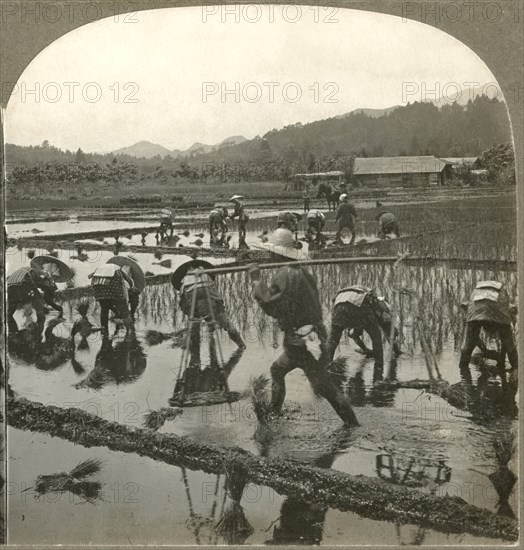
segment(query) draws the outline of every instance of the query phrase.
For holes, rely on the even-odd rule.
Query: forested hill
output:
[[[291,169],[308,169],[313,161],[344,155],[368,156],[433,155],[443,157],[477,156],[490,146],[511,141],[510,127],[504,102],[480,96],[462,106],[456,103],[439,108],[431,103],[415,103],[396,108],[388,114],[377,118],[361,113],[354,113],[342,118],[331,118],[307,124],[298,123],[269,131],[263,136],[206,153],[193,153],[179,158],[155,156],[149,159],[133,157],[129,155],[117,155],[118,160],[135,164],[146,172],[160,168],[170,170],[178,168],[182,165],[200,167],[208,163],[249,163],[260,164],[275,163],[284,164]],[[45,142],[41,146],[25,147],[7,144],[8,171],[17,165],[31,166],[35,164],[48,162],[105,164],[111,162],[115,154],[86,154],[81,151],[62,151]]]
[[[355,112],[344,118],[331,118],[303,125],[299,123],[287,126],[280,130],[273,129],[258,139],[250,140],[231,148],[202,156],[200,160],[248,161],[269,160],[278,156],[291,161],[310,154],[318,158],[350,153],[360,156],[385,156],[430,155],[445,157],[477,156],[485,149],[495,144],[511,142],[511,134],[505,103],[482,96],[464,106],[458,104],[446,105],[440,109],[431,103],[416,103],[397,108],[387,115],[378,118]]]

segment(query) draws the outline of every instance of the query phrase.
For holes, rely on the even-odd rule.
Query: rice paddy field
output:
[[[217,285],[232,321],[246,341],[247,349],[241,352],[222,330],[213,339],[202,326],[200,353],[188,359],[199,366],[201,378],[212,384],[222,366],[230,389],[240,395],[235,402],[182,408],[158,426],[158,435],[172,434],[201,444],[240,450],[272,460],[288,460],[409,489],[434,497],[459,496],[464,502],[506,518],[517,516],[518,482],[502,498],[496,482],[498,472],[505,471],[498,448],[514,438],[518,424],[517,396],[508,393],[491,360],[474,353],[468,379],[462,378],[458,366],[465,317],[460,307],[479,280],[500,280],[513,301],[518,303],[517,254],[515,196],[510,193],[494,197],[398,204],[388,207],[398,218],[403,238],[383,242],[376,239],[375,202],[359,206],[358,242],[362,255],[392,256],[402,253],[462,261],[459,267],[436,261],[414,265],[377,262],[311,266],[320,290],[325,323],[329,328],[333,299],[339,289],[355,284],[369,286],[392,302],[394,288],[407,290],[398,295],[398,325],[402,355],[385,367],[382,379],[373,368],[373,360],[360,354],[351,338],[343,337],[335,356],[344,367],[343,385],[361,425],[347,431],[327,402],[315,395],[300,368],[287,375],[284,415],[271,422],[268,437],[262,437],[249,390],[256,376],[269,376],[269,366],[281,353],[282,333],[255,303],[246,273],[217,275]],[[504,532],[484,536],[431,525],[431,516],[423,525],[412,522],[400,513],[393,521],[326,505],[306,491],[303,496],[260,483],[248,483],[238,499],[245,529],[228,528],[233,492],[224,475],[152,459],[139,453],[110,450],[107,446],[84,447],[44,432],[9,426],[8,542],[12,544],[101,544],[109,539],[115,544],[372,544],[431,545],[454,544],[509,544]],[[145,337],[149,330],[172,333],[187,326],[170,282],[147,286],[141,294],[136,323],[137,339],[125,338],[125,330],[116,320],[110,321],[108,346],[98,333],[88,336],[88,345],[54,365],[9,350],[9,383],[16,397],[60,409],[74,408],[132,429],[145,429],[149,412],[168,409],[186,353],[171,337],[155,345]],[[113,254],[108,250],[87,250],[88,260],[73,259],[73,250],[60,248],[60,237],[78,232],[76,241],[114,244],[115,231],[123,230],[120,239],[126,244],[156,246],[154,231],[142,242],[141,232],[133,232],[133,223],[84,220],[75,230],[65,223],[45,222],[8,227],[9,236],[23,239],[7,251],[7,274],[28,262],[27,252],[36,246],[22,241],[33,227],[57,242],[56,249],[75,269],[75,286],[87,286],[89,273]],[[100,459],[100,466],[90,479],[92,492],[60,490],[40,494],[35,488],[39,476],[69,471],[86,459]],[[206,253],[209,236],[204,223],[198,220],[175,229],[181,243]],[[172,261],[167,268],[150,252],[133,252],[143,269],[153,275],[170,273],[188,257],[166,253],[161,257]],[[259,235],[274,228],[277,214],[271,210],[249,221],[246,243],[251,247],[260,242]],[[66,339],[76,318],[80,298],[64,300],[64,321],[54,329],[55,335]],[[410,384],[437,376],[435,369],[430,373],[421,340],[427,341],[447,391],[436,391],[434,386]],[[91,297],[88,318],[98,325],[100,311]],[[510,443],[508,469],[516,475],[517,456]],[[107,235],[90,239],[86,232],[106,229]],[[235,223],[231,224],[232,247],[238,243]],[[334,233],[333,212],[324,231]],[[488,347],[498,349],[498,343],[486,336]],[[473,262],[487,260],[482,270]],[[518,342],[519,325],[513,328]],[[217,264],[228,259],[212,259]]]

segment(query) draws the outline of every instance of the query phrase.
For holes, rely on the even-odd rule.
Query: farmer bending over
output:
[[[327,344],[327,333],[322,321],[322,312],[318,290],[315,278],[302,267],[288,266],[278,268],[269,284],[261,281],[260,272],[256,265],[251,265],[248,271],[251,280],[254,284],[255,298],[265,313],[277,320],[280,328],[284,333],[284,352],[271,366],[272,386],[271,406],[273,414],[279,414],[285,398],[285,375],[296,368],[302,369],[316,393],[326,398],[346,425],[355,426],[358,422],[348,400],[336,384],[327,368],[330,360]],[[292,233],[288,230],[281,228],[274,232],[267,243],[258,245],[271,252],[275,260],[280,261],[288,259],[297,260],[307,257],[296,246]]]
[[[294,233],[298,232],[298,222],[302,219],[300,215],[290,212],[282,212],[278,214],[277,223],[277,228],[284,228]]]
[[[246,224],[249,219],[249,215],[245,212],[244,205],[239,200],[244,197],[239,195],[235,195],[228,201],[234,203],[234,210],[230,218],[233,219],[238,216],[238,223],[239,239],[245,240],[246,234]]]
[[[228,231],[226,221],[226,219],[228,216],[227,208],[216,205],[209,215],[209,224],[210,240],[210,244],[222,244],[224,240],[225,235]]]
[[[375,373],[381,377],[383,370],[383,349],[381,328],[388,341],[390,336],[392,319],[390,309],[384,299],[380,299],[372,289],[356,285],[339,291],[334,301],[334,307],[332,315],[331,331],[329,343],[331,357],[333,357],[336,349],[339,344],[343,331],[353,329],[351,336],[367,356],[375,357]],[[361,338],[363,331],[367,332],[372,342],[372,351],[367,348]],[[397,356],[401,353],[397,342],[398,332],[395,328],[395,340],[393,344],[393,351]]]
[[[483,327],[489,334],[497,335],[501,341],[502,348],[507,354],[512,370],[515,375],[517,371],[518,355],[513,338],[512,325],[513,320],[512,309],[508,296],[501,283],[494,281],[480,281],[476,286],[470,297],[467,308],[465,333],[461,351],[459,367],[462,371],[468,369],[472,353],[479,341],[480,332]]]
[[[134,331],[134,327],[132,317],[130,311],[128,297],[128,288],[134,288],[133,279],[123,271],[121,267],[115,264],[111,264],[107,263],[98,267],[91,276],[91,283],[95,299],[99,302],[101,310],[101,322],[102,332],[107,334],[108,324],[109,310],[112,310],[117,316],[121,317],[128,333]]]
[[[172,281],[175,290],[179,292],[179,302],[181,310],[192,320],[198,321],[191,324],[190,351],[191,355],[197,357],[200,346],[200,323],[203,319],[207,324],[210,332],[215,332],[215,325],[227,332],[231,340],[241,349],[246,349],[245,344],[240,334],[231,321],[224,307],[224,301],[219,293],[212,277],[206,274],[197,272],[198,268],[212,268],[213,266],[206,261],[194,260],[181,265],[173,274]],[[192,313],[193,295],[195,291],[195,309]]]
[[[335,218],[336,226],[336,240],[338,244],[344,244],[341,237],[343,229],[346,228],[351,232],[351,239],[349,244],[352,245],[356,237],[355,225],[355,221],[358,217],[354,205],[349,202],[349,198],[347,194],[343,194],[339,197],[341,202],[337,210]]]
[[[396,238],[400,237],[400,232],[398,223],[396,218],[391,212],[383,211],[377,215],[376,219],[379,225],[378,232],[378,237],[382,239],[395,237]]]
[[[308,228],[307,232],[311,237],[314,235],[317,242],[322,239],[321,232],[325,225],[325,217],[323,213],[319,210],[315,210],[308,212],[307,216]]]
[[[24,304],[31,304],[36,311],[39,334],[42,335],[45,323],[46,303],[61,314],[63,313],[63,308],[54,301],[54,297],[57,287],[52,277],[44,271],[29,267],[23,267],[8,276],[6,283],[7,287],[8,315],[8,331],[13,334],[18,331],[18,326],[13,316],[17,309],[21,308]]]

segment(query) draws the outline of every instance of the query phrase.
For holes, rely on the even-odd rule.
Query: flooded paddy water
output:
[[[392,264],[316,265],[310,269],[317,279],[324,309],[324,321],[329,325],[332,301],[338,289],[354,284],[368,285],[391,300],[393,287],[410,288],[419,299],[402,295],[399,308],[400,356],[385,375],[394,382],[429,379],[416,319],[422,312],[423,324],[442,377],[451,385],[465,384],[469,398],[467,405],[426,389],[379,385],[372,361],[357,352],[351,339],[343,338],[336,357],[346,357],[344,388],[350,398],[361,425],[348,432],[326,402],[316,397],[301,370],[292,371],[286,378],[287,392],[284,417],[275,421],[268,442],[254,438],[258,423],[247,391],[254,376],[268,375],[271,363],[280,355],[282,335],[255,303],[246,274],[218,275],[217,284],[231,318],[242,334],[248,349],[239,352],[224,332],[218,332],[230,389],[242,393],[237,403],[184,408],[181,416],[165,422],[158,432],[186,436],[201,442],[240,448],[261,456],[291,459],[352,474],[383,479],[437,496],[457,495],[470,504],[496,512],[501,510],[498,497],[489,476],[499,469],[494,444],[517,429],[516,409],[507,407],[507,395],[493,369],[495,363],[476,356],[471,365],[471,381],[462,381],[458,366],[464,319],[460,303],[468,298],[477,281],[494,278],[504,284],[512,300],[517,298],[517,273],[504,270],[451,269],[440,265],[392,267]],[[62,543],[100,543],[109,537],[118,544],[220,544],[228,541],[216,535],[214,528],[227,501],[223,477],[185,469],[128,453],[120,453],[100,447],[88,449],[51,436],[9,429],[10,480],[14,483],[9,498],[9,541],[14,544],[32,543],[38,531],[40,543],[53,542],[59,532]],[[9,380],[15,395],[48,405],[77,408],[120,424],[142,428],[146,412],[169,406],[182,360],[182,349],[168,340],[152,347],[145,342],[146,330],[169,332],[185,327],[171,284],[147,286],[141,296],[137,322],[137,341],[127,341],[122,328],[110,321],[111,346],[103,346],[99,334],[88,338],[89,346],[50,370],[11,352]],[[263,486],[251,485],[245,491],[241,503],[253,531],[244,541],[249,544],[305,542],[298,535],[323,544],[392,544],[477,544],[504,542],[467,535],[451,535],[412,525],[388,523],[294,499]],[[496,239],[482,241],[483,234],[460,228],[453,236],[438,235],[416,240],[382,243],[394,253],[409,245],[426,251],[435,246],[454,254],[454,245],[464,258],[514,259],[515,238],[511,228],[501,224]],[[102,498],[92,504],[65,492],[37,498],[29,488],[39,474],[67,471],[86,458],[102,458]],[[78,265],[78,287],[87,284],[87,274],[113,254],[89,251],[95,261]],[[203,328],[200,367],[207,370],[217,364],[217,354]],[[64,303],[65,321],[54,330],[57,335],[67,337],[77,315],[74,300]],[[153,254],[135,254],[145,269],[158,273],[173,271],[183,258],[174,256],[171,270],[154,265]],[[25,262],[25,249],[8,256],[9,272]],[[254,221],[249,238],[256,238],[273,219]],[[517,493],[514,487],[508,502],[510,512],[517,514]],[[89,316],[96,325],[99,318],[98,307],[92,299]],[[144,539],[144,532],[155,532],[155,540]]]

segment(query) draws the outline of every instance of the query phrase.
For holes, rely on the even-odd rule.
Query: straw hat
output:
[[[243,196],[241,195],[233,195],[229,200],[228,202],[235,202],[246,197]]]
[[[33,258],[30,263],[30,267],[38,271],[43,271],[50,275],[55,282],[67,282],[73,278],[73,272],[65,263],[53,256],[47,255],[41,255]]]
[[[145,275],[143,271],[137,262],[131,258],[124,256],[115,256],[109,259],[106,263],[116,265],[122,268],[128,267],[130,271],[130,275],[137,290],[140,292],[144,289],[146,284]]]
[[[177,268],[172,275],[171,282],[174,288],[178,291],[181,289],[182,281],[188,272],[191,270],[199,268],[207,269],[211,269],[216,266],[214,266],[210,263],[204,260],[197,259],[186,262]],[[213,280],[216,275],[211,274],[210,276]]]
[[[295,260],[305,260],[309,258],[309,253],[301,248],[297,248],[297,244],[294,239],[293,234],[290,230],[283,228],[279,228],[269,235],[267,243],[253,244],[253,248],[263,249],[278,255],[286,257]]]
[[[340,200],[343,201],[349,200],[348,199],[348,195],[344,193],[340,195]]]

